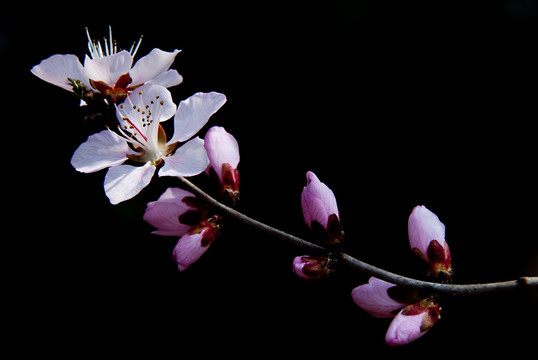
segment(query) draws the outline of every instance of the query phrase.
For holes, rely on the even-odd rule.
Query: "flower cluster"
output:
[[[394,318],[389,326],[385,339],[388,345],[402,345],[413,341],[424,335],[439,320],[441,309],[437,299],[433,296],[423,296],[415,290],[395,285],[372,276],[368,283],[357,287],[352,290],[352,298],[357,305],[375,317],[384,318]],[[450,281],[452,274],[451,260],[448,245],[445,239],[445,227],[435,214],[423,206],[418,206],[413,209],[408,221],[409,242],[412,250],[428,266],[427,274],[436,277],[441,277],[445,281]]]
[[[76,94],[81,100],[81,106],[92,107],[96,104],[110,108],[116,125],[91,135],[77,148],[72,157],[71,164],[78,172],[91,173],[108,168],[104,181],[104,192],[112,204],[117,204],[133,198],[150,183],[157,169],[159,176],[186,177],[194,176],[204,172],[208,173],[216,185],[217,195],[234,203],[239,199],[239,147],[234,137],[221,127],[215,126],[209,129],[203,139],[197,135],[210,119],[226,102],[226,96],[217,92],[197,93],[175,105],[168,87],[180,84],[183,78],[176,70],[170,68],[179,50],[168,52],[156,48],[132,65],[142,39],[128,51],[118,49],[110,31],[104,45],[92,40],[87,29],[89,54],[82,65],[75,55],[53,55],[32,68],[31,72],[39,78]],[[169,188],[155,201],[148,204],[144,216],[146,221],[158,229],[153,232],[158,235],[180,237],[173,254],[181,272],[197,260],[207,249],[220,232],[222,219],[219,215],[210,213],[208,207],[191,193],[179,188]],[[168,134],[162,125],[173,118],[173,132]]]
[[[222,220],[221,216],[210,213],[210,209],[192,193],[178,188],[168,188],[156,201],[148,203],[143,219],[158,229],[152,233],[159,235],[180,237],[174,249],[173,256],[178,265],[178,269],[182,271],[186,269],[201,257],[219,234]],[[237,168],[239,161],[239,150],[236,139],[222,128],[215,126],[209,129],[204,139],[204,144],[211,163],[206,171],[220,174],[220,194],[237,201],[239,194],[239,174]],[[228,177],[234,180],[232,184],[228,181]],[[233,192],[229,189],[233,184]]]

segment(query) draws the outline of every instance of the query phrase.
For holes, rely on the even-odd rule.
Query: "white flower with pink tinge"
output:
[[[206,93],[198,93],[181,102],[177,109],[168,90],[162,86],[150,84],[141,87],[135,92],[128,96],[124,103],[116,107],[119,124],[117,131],[105,130],[93,135],[75,151],[71,161],[76,170],[85,173],[90,173],[109,168],[104,181],[105,193],[113,205],[134,197],[149,184],[158,165],[162,166],[159,171],[159,176],[194,176],[204,171],[210,163],[204,147],[204,141],[198,137],[191,139],[207,122],[212,115],[226,102],[226,97],[222,94],[214,92]],[[174,115],[174,134],[169,141],[160,123],[167,120]],[[143,166],[123,164],[128,159]],[[187,142],[179,147],[182,142]]]
[[[101,93],[105,98],[115,103],[120,103],[135,89],[145,84],[151,83],[167,87],[175,86],[181,83],[184,78],[175,70],[169,70],[179,50],[168,52],[155,48],[147,55],[141,58],[133,65],[134,57],[140,44],[141,38],[136,47],[133,45],[129,51],[123,50],[118,51],[116,44],[112,37],[112,33],[110,29],[109,42],[105,39],[105,46],[92,40],[87,29],[88,45],[90,56],[86,55],[83,66],[77,56],[70,54],[59,54],[51,56],[32,68],[31,72],[41,79],[66,90],[74,92],[85,91]]]

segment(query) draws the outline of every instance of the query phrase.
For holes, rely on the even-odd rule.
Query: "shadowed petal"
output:
[[[156,168],[148,162],[143,166],[119,165],[109,169],[105,177],[104,188],[107,196],[112,204],[117,204],[126,200],[130,199],[136,195],[145,187],[149,184]]]
[[[198,210],[182,200],[189,197],[195,198],[193,194],[185,190],[178,188],[168,188],[159,198],[158,200],[148,203],[143,219],[158,229],[151,233],[166,236],[182,236],[193,227],[180,222],[180,216],[189,211]]]
[[[91,80],[104,82],[109,86],[114,86],[120,77],[130,71],[133,59],[127,51],[124,50],[112,55],[100,58],[92,59],[86,55],[84,66],[86,73]]]
[[[209,246],[202,246],[202,242],[204,235],[207,231],[212,231],[208,228],[206,228],[200,232],[192,234],[186,234],[181,237],[175,247],[173,253],[173,259],[177,262],[179,271],[183,271],[199,259],[207,250]]]
[[[387,291],[390,288],[394,287],[395,285],[371,276],[369,280],[368,284],[364,284],[353,289],[352,293],[352,297],[355,303],[364,310],[376,317],[383,318],[387,318],[394,317],[393,312],[402,308],[407,305],[394,300],[390,297]]]

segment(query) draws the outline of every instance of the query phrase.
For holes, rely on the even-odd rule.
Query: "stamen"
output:
[[[110,54],[115,54],[114,47],[114,43],[112,35],[112,30],[110,24],[109,26],[109,32],[110,48]]]
[[[103,37],[104,46],[104,50],[100,41],[95,41],[91,38],[88,27],[84,27],[86,32],[88,40],[88,48],[90,55],[92,59],[100,58],[116,54],[118,50],[117,43],[113,38],[112,33],[112,29],[109,24],[109,35],[108,39]],[[137,42],[133,42],[129,52],[134,58],[140,46],[143,37],[142,34]]]
[[[144,35],[141,35],[139,40],[133,52],[129,51],[131,53],[132,57],[136,57],[135,56],[140,46],[143,36]],[[133,44],[134,46],[134,43]],[[132,50],[132,47],[131,48]]]
[[[93,60],[94,58],[95,60],[97,53],[97,49],[96,49],[94,41],[91,38],[88,27],[85,28],[88,40],[88,46],[90,54]]]
[[[109,52],[109,50],[108,43],[106,38],[103,38],[105,47],[105,55],[107,56],[112,55]]]
[[[124,118],[123,120],[127,121],[138,133],[139,134],[141,135],[143,139],[147,142],[147,139],[141,132],[128,118]]]

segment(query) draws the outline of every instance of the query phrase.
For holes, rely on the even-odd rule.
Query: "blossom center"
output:
[[[131,160],[144,163],[149,162],[155,165],[161,164],[163,157],[172,153],[176,148],[176,143],[167,146],[167,138],[164,130],[160,123],[162,109],[164,102],[160,100],[158,95],[147,103],[144,100],[142,91],[138,91],[138,97],[132,93],[124,103],[116,107],[118,113],[121,118],[118,130],[131,146],[136,153],[126,155]],[[134,101],[131,99],[134,95]]]

